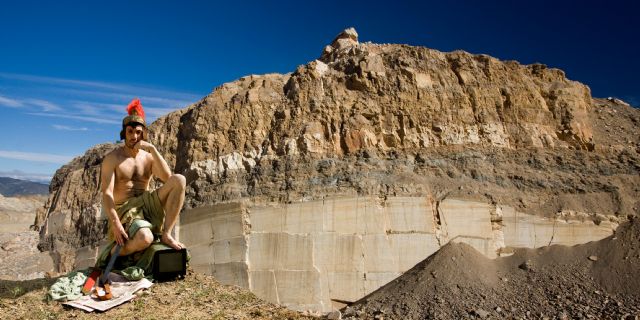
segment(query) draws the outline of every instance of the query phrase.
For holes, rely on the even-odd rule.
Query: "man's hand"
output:
[[[148,152],[151,152],[155,147],[154,145],[146,141],[142,140],[141,140],[135,144],[133,148],[136,149],[141,149]]]
[[[128,236],[122,224],[119,220],[114,221],[114,225],[112,229],[113,229],[114,235],[115,240],[118,245],[123,246],[128,239]]]

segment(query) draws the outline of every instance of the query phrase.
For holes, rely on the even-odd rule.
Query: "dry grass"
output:
[[[0,281],[0,319],[188,319],[312,319],[314,318],[261,300],[247,290],[236,287],[221,285],[213,277],[199,274],[190,273],[184,280],[164,283],[157,283],[148,290],[140,294],[137,298],[130,302],[103,313],[88,313],[81,310],[66,307],[59,303],[46,301],[45,297],[49,287],[56,279],[40,279],[28,281]]]

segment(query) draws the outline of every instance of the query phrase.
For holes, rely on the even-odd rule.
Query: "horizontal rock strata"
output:
[[[511,207],[519,212],[549,217],[568,212],[576,212],[595,222],[637,214],[639,209],[640,166],[638,125],[640,112],[614,100],[592,99],[588,86],[568,79],[562,71],[539,64],[525,65],[461,51],[446,53],[421,47],[359,43],[355,31],[351,30],[340,35],[318,58],[288,74],[252,75],[224,84],[196,103],[159,119],[151,125],[151,139],[164,155],[175,172],[183,174],[188,178],[186,209],[217,204],[248,201],[251,206],[319,200],[329,196],[374,196],[382,199],[397,196],[432,197],[436,202],[451,197]],[[59,272],[73,268],[75,249],[98,243],[106,233],[106,222],[100,219],[99,168],[101,157],[116,145],[99,145],[60,169],[52,181],[50,199],[35,223],[41,233],[40,249],[60,252]]]
[[[582,222],[577,214],[559,216],[553,220],[521,213],[510,207],[502,207],[479,202],[455,199],[446,199],[437,203],[430,197],[342,197],[288,204],[274,204],[267,206],[248,206],[239,202],[191,209],[182,214],[179,229],[179,239],[190,248],[192,256],[190,263],[194,271],[212,274],[222,283],[240,286],[249,289],[263,299],[299,310],[331,311],[358,300],[401,275],[450,241],[468,243],[489,258],[512,254],[515,247],[539,247],[553,244],[574,245],[602,239],[612,234],[618,223],[611,221],[600,221],[598,225],[589,220]]]

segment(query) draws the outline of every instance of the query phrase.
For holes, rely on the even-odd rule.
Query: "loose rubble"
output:
[[[637,218],[621,225],[614,235],[599,241],[570,247],[556,245],[537,249],[517,249],[512,256],[489,260],[466,244],[451,243],[395,280],[343,310],[346,319],[374,318],[384,308],[387,319],[485,319],[489,318],[526,319],[634,319],[640,315],[640,222]],[[595,261],[584,257],[598,257]]]

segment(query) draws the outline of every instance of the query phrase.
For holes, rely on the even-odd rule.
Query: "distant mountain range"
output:
[[[16,179],[5,177],[0,177],[0,194],[6,197],[10,197],[24,195],[49,194],[49,185],[30,181]]]

